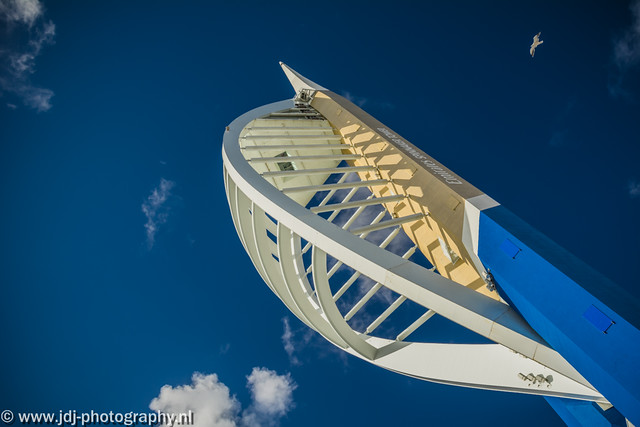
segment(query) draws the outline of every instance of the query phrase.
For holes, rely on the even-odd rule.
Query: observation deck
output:
[[[497,234],[486,224],[502,214],[501,205],[344,98],[307,79],[281,64],[296,93],[295,98],[259,107],[237,118],[226,129],[223,142],[224,183],[233,221],[242,244],[265,283],[296,317],[337,347],[377,366],[415,378],[453,385],[598,402],[604,409],[612,405],[574,364],[582,361],[580,352],[558,353],[553,334],[541,337],[535,328],[545,312],[514,307],[511,270],[484,248]],[[525,260],[529,246],[508,229],[494,244],[513,259]],[[463,329],[471,337],[467,343],[452,343],[441,334]],[[603,383],[615,389],[621,380],[616,370]],[[625,356],[621,358],[627,367],[634,363]],[[631,326],[627,336],[640,336]],[[618,330],[627,324],[616,318]],[[625,397],[631,402],[638,398],[631,393]]]

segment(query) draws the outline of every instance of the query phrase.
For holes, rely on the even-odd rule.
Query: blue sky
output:
[[[563,425],[542,398],[463,389],[417,381],[387,372],[340,353],[304,329],[262,282],[237,238],[226,204],[222,179],[221,142],[225,125],[251,108],[294,96],[277,62],[281,60],[311,79],[345,96],[638,297],[640,264],[640,2],[503,2],[484,7],[472,1],[454,4],[299,2],[50,2],[0,0],[0,259],[2,363],[0,367],[0,407],[18,411],[146,411],[151,403],[178,402],[202,391],[208,402],[229,403],[230,418],[263,417],[287,426],[418,424]],[[278,402],[261,401],[257,383],[280,391]],[[288,355],[282,339],[287,321],[295,347],[293,356]],[[532,36],[541,30],[543,42],[532,59],[528,54]]]

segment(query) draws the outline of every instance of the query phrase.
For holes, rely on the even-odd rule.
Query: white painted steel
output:
[[[401,341],[405,339],[418,328],[434,315],[437,314],[432,310],[428,310],[408,327],[397,336],[395,340]]]
[[[333,145],[323,144],[295,145],[290,144],[284,145],[273,145],[269,144],[267,145],[257,145],[247,146],[241,147],[243,151],[284,151],[290,150],[301,151],[332,151],[341,149],[341,147]]]
[[[284,193],[300,192],[311,191],[315,192],[319,191],[323,191],[335,189],[346,189],[358,187],[367,187],[386,184],[389,181],[385,180],[373,180],[369,181],[365,181],[330,184],[323,184],[315,186],[293,187],[283,189]]]
[[[355,201],[353,202],[344,202],[336,204],[327,205],[320,207],[312,207],[311,210],[312,212],[317,213],[325,212],[340,209],[340,210],[363,206],[377,205],[383,203],[394,202],[402,200],[405,198],[403,195],[393,195],[395,196],[390,196],[372,199]]]
[[[247,135],[241,138],[241,140],[319,140],[340,141],[341,137],[338,135],[298,135],[294,134],[284,135],[272,135]]]
[[[406,297],[401,295],[377,318],[366,328],[366,334],[370,334],[385,320],[397,309],[399,308],[402,303],[406,300]]]
[[[556,352],[552,349],[507,305],[460,285],[408,260],[417,247],[410,248],[405,257],[400,257],[337,226],[307,209],[304,200],[297,200],[282,192],[288,185],[260,176],[270,171],[258,168],[265,158],[253,158],[251,165],[244,156],[239,143],[242,132],[255,123],[258,130],[265,127],[262,117],[267,116],[281,129],[289,125],[300,127],[304,120],[275,119],[273,114],[294,107],[294,101],[283,101],[252,110],[230,124],[224,136],[223,153],[225,184],[233,221],[241,241],[258,272],[269,287],[298,318],[337,346],[354,355],[386,369],[421,379],[462,386],[606,402],[604,398],[595,390]],[[397,336],[395,341],[357,332],[351,328],[335,303],[357,279],[363,275],[373,280],[378,288],[386,288],[401,296],[368,328],[371,333],[406,299],[425,307],[427,311]],[[497,344],[445,344],[403,341],[425,322],[433,313],[437,313],[491,340]],[[332,294],[327,267],[327,254],[356,271],[337,293]],[[548,387],[534,387],[518,378],[519,373],[535,373],[554,378]],[[312,250],[311,258],[312,284],[305,272],[302,243],[303,238]],[[306,159],[309,169],[327,169],[326,178],[339,167],[317,163],[322,159]],[[309,88],[309,81],[291,71],[295,84]],[[346,182],[347,171],[338,182],[354,189],[360,184]],[[314,188],[305,200],[310,199],[321,184],[307,185]],[[274,224],[277,244],[268,237],[267,230],[273,233]],[[268,161],[292,162],[292,156]],[[324,121],[308,119],[312,126]],[[319,205],[327,205],[332,192]],[[374,223],[383,218],[379,213]],[[297,179],[309,179],[300,174]],[[349,203],[348,195],[342,203]],[[277,224],[267,217],[266,212]]]
[[[377,224],[366,226],[361,227],[351,230],[352,233],[357,234],[361,234],[366,232],[370,232],[392,227],[406,223],[416,221],[423,218],[426,215],[419,213],[404,217],[383,221]]]
[[[261,174],[263,177],[284,176],[307,175],[323,175],[336,173],[355,172],[362,172],[375,170],[375,168],[368,166],[362,166],[360,167],[353,167],[333,168],[311,169],[298,170],[286,171],[279,171],[265,172]]]
[[[294,161],[305,160],[309,161],[324,160],[352,160],[357,159],[361,157],[360,155],[346,154],[333,154],[329,155],[317,155],[299,156],[277,157],[261,157],[251,158],[246,161],[251,162],[280,162],[287,161],[289,162]]]

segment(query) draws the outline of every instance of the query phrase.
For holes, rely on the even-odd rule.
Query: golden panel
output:
[[[489,292],[462,243],[462,233],[464,217],[464,199],[484,194],[436,162],[430,157],[398,137],[394,138],[410,149],[415,158],[396,147],[389,139],[388,134],[397,135],[362,110],[330,91],[318,91],[310,104],[325,117],[338,129],[345,141],[351,148],[343,151],[364,156],[360,159],[352,161],[354,166],[376,166],[379,178],[391,180],[389,184],[370,188],[377,198],[392,194],[402,194],[408,196],[405,200],[385,204],[385,208],[394,217],[402,217],[418,213],[427,214],[423,219],[401,225],[405,232],[443,276],[495,299],[500,299],[495,292]],[[361,180],[377,179],[374,173],[360,171],[359,176]],[[386,135],[382,135],[380,129],[386,129]],[[417,159],[421,160],[423,164],[418,163]]]

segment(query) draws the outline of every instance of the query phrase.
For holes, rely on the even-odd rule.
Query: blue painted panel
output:
[[[536,331],[629,419],[636,425],[640,425],[640,330],[640,302],[632,296],[566,251],[503,207],[499,206],[483,211],[480,216],[478,254],[484,265],[491,270],[498,288]],[[584,316],[592,305],[615,324],[609,327],[606,334],[602,333],[603,321],[599,329],[593,324],[593,316]],[[500,248],[507,238],[520,250],[515,258]]]
[[[604,411],[596,404],[592,402],[582,401],[553,397],[544,397],[549,404],[569,427],[626,427],[626,423],[623,416],[614,408]]]
[[[506,254],[510,257],[514,259],[520,251],[520,248],[514,244],[511,240],[507,239],[505,239],[500,246],[500,249]]]
[[[599,310],[593,305],[587,309],[583,315],[586,319],[592,323],[597,329],[604,333],[609,329],[614,322],[607,316]]]

